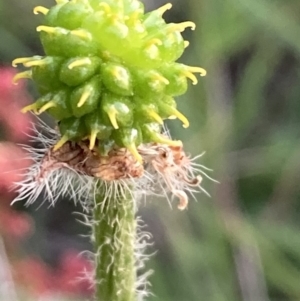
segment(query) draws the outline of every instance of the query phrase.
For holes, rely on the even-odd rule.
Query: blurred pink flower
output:
[[[29,258],[14,263],[13,268],[13,272],[15,281],[22,286],[29,292],[38,296],[42,295],[47,294],[53,290],[53,276],[48,266],[38,259],[34,258]]]
[[[19,147],[12,143],[8,142],[1,142],[0,145],[0,191],[1,195],[6,194],[11,191],[14,182],[18,182],[22,180],[23,176],[24,170],[28,168],[32,162],[27,158],[27,154]]]
[[[32,232],[33,227],[33,223],[30,217],[25,213],[17,212],[9,207],[3,208],[5,206],[0,206],[0,225],[1,235],[5,238],[7,243],[10,242],[10,245],[13,241],[21,239],[28,235]]]
[[[63,255],[60,261],[60,265],[56,271],[56,276],[55,276],[58,289],[62,292],[69,294],[87,296],[91,295],[93,292],[93,285],[90,277],[88,277],[92,272],[92,266],[90,262],[86,259],[81,256],[74,250],[67,250]]]
[[[13,78],[16,73],[13,68],[5,67],[0,68],[0,122],[2,122],[8,133],[9,140],[17,141],[21,141],[26,140],[28,131],[30,130],[30,118],[28,114],[22,114],[20,111],[22,107],[29,103],[31,99],[26,90],[24,82],[20,81],[17,86],[12,83]]]

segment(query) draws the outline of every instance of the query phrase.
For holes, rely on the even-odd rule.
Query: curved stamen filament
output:
[[[153,74],[151,78],[154,80],[157,80],[165,84],[166,85],[170,84],[169,83],[169,80],[164,77],[161,75],[157,73],[156,73],[154,74]]]
[[[163,120],[158,114],[158,113],[153,110],[150,110],[148,113],[149,116],[151,117],[160,124],[163,124]]]
[[[36,15],[40,13],[45,14],[43,15],[47,15],[47,14],[49,11],[50,10],[42,6],[37,6],[33,9],[33,13]]]
[[[90,91],[84,91],[77,105],[77,107],[80,107],[85,104],[85,103],[88,99],[90,97],[91,93]]]
[[[171,9],[172,8],[172,4],[170,3],[168,3],[164,5],[155,10],[157,13],[158,11],[158,13],[161,17],[166,11]]]
[[[169,139],[164,136],[160,135],[158,135],[158,136],[154,138],[158,141],[157,142],[171,146],[177,147],[178,146],[182,147],[182,141],[178,140],[173,140]]]
[[[82,59],[76,60],[69,64],[68,67],[69,69],[73,69],[74,67],[78,67],[86,65],[90,65],[91,64],[91,60],[89,58],[86,58]]]
[[[67,136],[68,135],[63,135],[65,136],[61,136],[63,137],[57,142],[53,148],[53,151],[56,151],[64,145],[69,139]]]
[[[23,64],[34,60],[35,58],[35,57],[24,57],[22,58],[18,58],[12,61],[12,65],[13,67],[17,67],[18,64]],[[37,60],[41,59],[43,57],[36,57],[36,59]]]
[[[202,77],[205,76],[206,76],[207,72],[205,69],[199,67],[187,66],[186,66],[188,71],[191,72],[195,73],[199,73],[201,77],[202,75]]]
[[[154,39],[151,39],[144,44],[146,45],[144,46],[149,47],[153,45],[161,45],[163,44],[161,40],[157,38],[152,38]]]
[[[131,153],[138,162],[142,164],[143,160],[141,155],[139,153],[137,149],[135,144],[133,142],[132,144],[126,145],[126,147]]]
[[[41,25],[42,26],[38,26],[36,29],[37,32],[39,32],[43,31],[47,33],[53,34],[57,32],[57,29],[54,27],[47,26]]]
[[[14,84],[17,84],[17,81],[21,79],[31,79],[32,77],[32,71],[30,70],[22,72],[16,74],[13,78],[12,80]]]
[[[34,60],[28,61],[22,64],[25,66],[26,67],[40,66],[43,66],[47,64],[47,59],[38,59]]]
[[[38,112],[37,113],[38,105],[36,103],[32,103],[34,104],[31,104],[27,106],[26,106],[23,108],[21,110],[22,113],[27,113],[29,111],[33,111],[36,115]]]
[[[189,122],[187,118],[180,112],[177,109],[173,108],[170,110],[172,115],[177,117],[183,124],[184,129],[185,128],[189,127]]]
[[[48,102],[44,105],[38,110],[38,114],[36,115],[38,115],[44,112],[50,108],[57,106],[55,105],[57,104],[53,101],[49,101],[51,102]]]
[[[176,31],[183,32],[186,28],[190,27],[193,30],[195,30],[196,26],[194,22],[188,21],[184,22],[175,24],[177,23],[175,23],[170,25],[167,30],[168,30],[169,33]]]
[[[89,41],[93,40],[92,39],[92,35],[88,32],[86,30],[82,30],[78,29],[80,30],[72,30],[70,33],[73,35],[86,40]]]

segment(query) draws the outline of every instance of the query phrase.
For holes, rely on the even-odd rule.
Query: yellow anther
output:
[[[166,85],[170,84],[169,83],[169,80],[164,77],[158,73],[156,73],[152,75],[152,79],[155,80],[157,80],[165,84]]]
[[[49,109],[49,108],[57,106],[55,105],[57,104],[53,101],[49,101],[51,102],[48,102],[39,109],[37,115],[38,115],[42,113]]]
[[[68,67],[69,69],[73,69],[74,67],[78,67],[86,65],[90,65],[92,63],[90,59],[91,58],[86,58],[82,59],[76,60],[69,64]]]
[[[13,78],[13,80],[12,80],[14,84],[17,84],[17,81],[21,79],[26,79],[27,77],[29,80],[32,76],[32,74],[31,70],[26,71],[22,72],[16,74]]]
[[[161,40],[157,38],[154,38],[152,39],[148,41],[147,41],[145,46],[148,47],[154,45],[161,45],[163,44]]]
[[[192,80],[192,84],[195,85],[199,82],[198,81],[196,77],[192,72],[185,70],[184,72],[183,70],[183,75],[184,75],[188,78]]]
[[[171,146],[178,147],[182,146],[182,141],[178,140],[172,140],[165,137],[166,136],[159,135],[159,136],[155,138],[158,140],[157,142]]]
[[[23,58],[18,58],[12,61],[12,65],[13,67],[17,67],[18,64],[23,64],[25,63],[33,60],[33,57],[25,57]]]
[[[41,66],[42,66],[47,64],[47,60],[45,58],[44,60],[40,59],[35,59],[37,60],[32,60],[24,63],[22,64],[26,67]]]
[[[42,6],[37,6],[33,9],[33,13],[36,15],[40,13],[45,14],[43,15],[47,15],[47,14],[49,10],[49,9],[46,8]]]
[[[186,66],[188,71],[191,72],[196,73],[200,73],[200,76],[206,76],[207,72],[205,69],[199,67],[187,66]]]
[[[52,34],[57,32],[57,29],[53,27],[41,25],[42,26],[38,26],[36,29],[37,32],[39,32],[43,31],[47,33],[51,33]]]
[[[116,115],[118,114],[117,110],[113,107],[111,107],[107,113],[111,123],[114,128],[114,129],[118,129],[119,127],[117,123]]]
[[[190,44],[190,42],[186,40],[184,42],[184,48],[187,48]]]
[[[97,130],[93,130],[91,131],[90,140],[89,148],[91,151],[94,147],[96,142],[96,139],[98,131]]]
[[[155,10],[155,11],[159,13],[160,16],[162,16],[166,11],[171,9],[172,8],[172,4],[170,3],[168,3],[166,4]]]
[[[163,120],[158,114],[158,113],[153,110],[149,110],[151,111],[148,111],[148,115],[151,117],[160,124],[163,124]]]
[[[172,116],[171,117],[175,116],[176,117],[183,123],[183,127],[185,128],[189,127],[189,122],[187,118],[180,112],[176,109],[175,108],[171,109]]]
[[[60,148],[69,140],[67,136],[68,135],[63,135],[65,136],[61,136],[63,137],[57,142],[53,148],[53,151],[56,151]]]
[[[38,106],[36,103],[32,103],[34,104],[31,104],[27,106],[26,106],[23,108],[21,110],[22,113],[27,113],[28,111],[32,111],[36,114],[37,114],[37,110]]]
[[[194,22],[188,21],[180,23],[174,23],[169,26],[167,30],[169,31],[167,32],[172,32],[176,31],[183,32],[186,28],[190,27],[193,30],[195,30],[196,26]]]
[[[99,7],[103,8],[104,12],[108,15],[111,14],[111,8],[108,3],[102,2],[99,4]]]
[[[129,145],[126,145],[126,147],[131,153],[136,160],[141,164],[143,163],[143,159],[141,155],[139,153],[137,149],[135,144],[133,143]]]
[[[89,41],[93,40],[92,39],[92,35],[89,32],[85,30],[80,30],[81,29],[77,30],[72,30],[70,33],[73,35],[86,40]]]
[[[188,78],[192,80],[193,85],[195,85],[199,82],[198,81],[196,77],[193,73],[200,73],[200,76],[205,76],[207,72],[206,71],[205,69],[198,67],[196,67],[186,66],[186,70],[183,70],[183,75],[184,75]]]
[[[121,67],[115,66],[111,71],[111,73],[113,76],[118,82],[123,83],[124,86],[127,86],[130,80],[129,75],[125,69]]]
[[[91,94],[91,91],[87,90],[88,91],[84,91],[77,105],[77,107],[80,107],[87,101]]]

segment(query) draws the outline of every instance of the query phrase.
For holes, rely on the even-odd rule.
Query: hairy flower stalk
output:
[[[95,199],[94,220],[93,231],[96,256],[96,278],[101,280],[96,286],[96,300],[113,300],[120,301],[135,300],[136,290],[135,292],[136,277],[136,265],[134,255],[134,250],[136,230],[137,226],[135,216],[135,203],[129,188],[113,197],[106,195],[105,189],[98,188],[101,192],[97,193]]]
[[[29,170],[25,181],[18,184],[19,196],[16,200],[25,199],[30,205],[43,190],[53,205],[60,195],[68,194],[75,200],[81,199],[82,204],[88,212],[88,223],[91,227],[95,254],[95,272],[96,300],[109,301],[129,301],[142,300],[147,294],[147,273],[138,277],[136,272],[144,263],[143,251],[147,243],[148,234],[141,231],[136,214],[138,198],[150,194],[175,197],[180,201],[178,207],[181,211],[187,207],[189,195],[204,189],[200,186],[205,167],[197,164],[184,152],[182,142],[171,139],[164,129],[164,119],[179,119],[185,128],[189,126],[189,121],[178,109],[174,97],[184,94],[187,89],[187,80],[197,83],[195,73],[206,74],[204,69],[185,65],[176,62],[189,44],[180,34],[188,27],[195,29],[195,24],[189,21],[177,24],[167,24],[162,16],[172,6],[168,4],[145,14],[143,4],[137,0],[56,0],[56,5],[49,9],[41,6],[34,7],[34,14],[44,14],[44,22],[37,28],[46,56],[23,57],[13,60],[13,66],[21,64],[27,69],[17,74],[14,79],[31,78],[36,84],[41,96],[36,102],[22,109],[24,113],[30,111],[37,115],[47,111],[57,122],[57,130],[50,129],[43,123],[47,136],[36,129],[37,140],[43,144],[43,149],[27,148],[35,164]]]

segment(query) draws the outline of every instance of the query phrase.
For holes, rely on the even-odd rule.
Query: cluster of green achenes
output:
[[[41,13],[45,15],[43,25],[37,27],[46,56],[14,59],[13,65],[22,64],[30,69],[16,75],[15,81],[21,78],[32,78],[36,83],[41,96],[35,103],[24,108],[23,113],[32,110],[36,115],[46,111],[58,121],[61,139],[54,148],[57,149],[67,141],[77,141],[89,138],[90,150],[97,146],[102,153],[106,153],[115,145],[128,148],[137,159],[141,160],[136,147],[142,143],[155,142],[176,145],[181,142],[166,139],[161,133],[162,121],[167,118],[180,118],[185,128],[189,125],[188,121],[176,108],[176,103],[173,97],[186,93],[188,77],[196,84],[195,71],[205,76],[205,69],[180,64],[175,62],[182,54],[188,42],[183,40],[181,33],[187,26],[194,29],[195,25],[191,22],[166,24],[162,16],[165,11],[171,8],[171,3],[151,12],[145,14],[143,4],[137,0],[56,0],[57,4],[50,9],[39,6],[34,9],[34,14]]]

